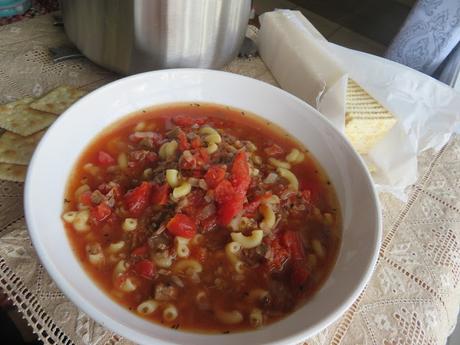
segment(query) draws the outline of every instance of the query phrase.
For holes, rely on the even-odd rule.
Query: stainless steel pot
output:
[[[251,0],[61,0],[65,30],[71,41],[91,60],[105,67],[124,74],[130,74],[148,70],[183,67],[221,68],[235,57],[244,38],[249,17]]]

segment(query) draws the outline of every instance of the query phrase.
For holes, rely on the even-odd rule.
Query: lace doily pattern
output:
[[[107,71],[82,58],[54,63],[49,49],[70,44],[62,28],[53,26],[53,19],[51,15],[45,15],[26,21],[0,27],[0,67],[0,104],[27,96],[39,97],[47,91],[64,84],[80,87],[91,86],[102,81],[107,82],[115,78],[115,74]]]
[[[378,263],[370,283],[348,311],[341,318],[314,337],[305,341],[310,345],[442,345],[455,326],[460,300],[460,187],[460,137],[454,137],[440,152],[425,152],[419,159],[420,179],[411,188],[408,202],[403,203],[387,193],[380,195],[384,224],[384,235]],[[60,291],[42,267],[29,238],[23,215],[22,201],[23,184],[0,181],[0,287],[15,304],[34,331],[45,344],[86,345],[128,345],[130,342],[98,324],[72,304]],[[61,29],[52,26],[52,16],[43,16],[24,22],[0,27],[0,103],[31,95],[38,96],[60,84],[70,84],[92,90],[118,77],[106,71],[84,59],[72,60],[54,64],[47,48],[69,43]],[[252,77],[276,85],[273,77],[259,58],[237,59],[226,67],[227,71]]]

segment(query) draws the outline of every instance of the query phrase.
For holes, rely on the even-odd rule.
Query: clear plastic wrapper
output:
[[[398,122],[363,158],[376,168],[372,175],[378,190],[391,193],[405,201],[407,197],[406,190],[417,178],[417,155],[427,149],[439,150],[449,139],[452,134],[460,129],[460,94],[448,86],[428,76],[394,62],[368,54],[345,48],[328,42],[299,11],[278,10],[274,12],[265,13],[261,18],[261,27],[258,37],[260,55],[282,88],[294,94],[316,108],[340,130],[344,130],[346,86],[349,76],[396,117]]]

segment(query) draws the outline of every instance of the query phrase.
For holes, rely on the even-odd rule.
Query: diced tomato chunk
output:
[[[109,166],[115,164],[116,161],[115,160],[110,154],[102,150],[98,152],[97,157],[98,164],[104,166]]]
[[[242,193],[246,193],[248,189],[251,180],[249,170],[249,165],[247,159],[247,154],[243,151],[239,151],[236,155],[234,159],[231,171],[232,177],[232,183],[236,191]]]
[[[112,182],[108,183],[104,183],[100,184],[97,188],[100,192],[104,194],[107,200],[114,199],[112,200],[117,201],[121,200],[122,196],[122,191],[121,187],[118,183]]]
[[[125,194],[124,199],[126,205],[129,212],[132,216],[136,217],[140,216],[149,204],[150,197],[152,186],[149,182],[144,181],[137,187],[129,191]]]
[[[209,188],[213,189],[216,188],[219,183],[223,180],[224,180],[226,169],[221,166],[215,165],[209,168],[204,177],[205,180]]]
[[[195,124],[200,125],[202,125],[206,123],[207,119],[204,117],[193,116],[185,115],[175,115],[172,120],[176,125],[181,126],[191,126]]]
[[[265,153],[270,156],[278,156],[284,153],[284,151],[282,147],[276,144],[271,144],[273,145],[268,146],[265,148],[264,149]]]
[[[156,161],[157,161],[158,157],[158,155],[154,152],[150,151],[152,152],[149,152],[146,156],[146,161],[152,163]]]
[[[92,208],[91,209],[90,213],[91,219],[96,221],[98,222],[102,222],[109,218],[109,217],[112,213],[112,212],[111,208],[104,202]]]
[[[196,167],[196,160],[194,156],[188,157],[186,158],[183,156],[182,155],[179,161],[179,165],[181,169],[188,170],[195,169]]]
[[[280,146],[276,144],[273,144],[265,148],[264,149],[265,153],[270,156],[276,156],[280,155],[285,152],[284,151]]]
[[[312,204],[317,204],[319,201],[321,197],[321,184],[319,181],[312,179],[302,179],[300,182],[300,188],[303,192],[301,193],[305,200],[309,201]],[[309,195],[309,199],[305,198]]]
[[[290,257],[289,251],[280,243],[279,237],[267,242],[271,251],[271,256],[267,263],[269,271],[281,271],[284,265]]]
[[[202,144],[200,137],[199,138],[198,136],[193,139],[192,139],[191,143],[191,147],[195,149],[199,148],[203,145]]]
[[[244,196],[240,193],[236,193],[232,196],[228,197],[225,202],[220,204],[217,213],[217,220],[218,224],[225,226],[229,224],[234,217],[243,209]]]
[[[139,261],[134,265],[134,269],[138,275],[139,274],[142,277],[147,279],[151,279],[155,276],[156,272],[156,268],[155,264],[151,261],[146,259],[142,259],[144,260]]]
[[[288,249],[294,260],[301,260],[305,258],[305,254],[300,236],[300,234],[296,231],[287,230],[282,236],[282,238],[284,246]]]
[[[214,191],[214,195],[216,202],[220,204],[225,202],[231,198],[231,196],[235,194],[235,191],[233,186],[228,179],[223,179],[217,186]]]
[[[208,163],[209,161],[209,155],[206,149],[207,148],[198,148],[196,154],[195,152],[197,166],[201,166]]]
[[[129,140],[137,143],[141,141],[145,141],[149,142],[150,145],[158,144],[163,140],[163,136],[160,133],[156,132],[135,132],[129,135]]]
[[[206,193],[202,190],[200,189],[196,189],[187,195],[187,204],[182,210],[183,213],[196,220],[199,214],[205,205],[206,203],[204,198],[205,194]]]
[[[138,247],[134,249],[131,253],[131,256],[134,257],[145,257],[149,252],[149,247],[148,245],[145,245]]]
[[[263,202],[269,199],[272,195],[273,194],[269,191],[261,195],[257,196],[250,202],[244,207],[244,211],[245,215],[253,215],[256,211],[262,202]]]
[[[217,186],[214,191],[215,198],[218,204],[217,219],[218,224],[226,226],[230,223],[233,218],[241,211],[243,210],[243,205],[248,187],[250,183],[249,166],[247,160],[247,155],[243,150],[237,153],[234,159],[231,171],[231,182],[225,179],[222,180]]]
[[[159,186],[157,185],[154,186],[151,200],[153,204],[158,205],[163,205],[167,204],[169,195],[170,186],[166,183],[163,183],[165,184]]]
[[[206,148],[200,148],[196,149],[192,156],[190,157],[185,158],[184,156],[181,157],[179,163],[181,169],[189,170],[193,170],[202,168],[203,166],[209,162],[209,155],[207,152]]]
[[[205,233],[213,230],[217,225],[217,220],[215,215],[213,215],[205,219],[200,222],[200,231],[201,233]]]
[[[92,192],[90,191],[86,191],[82,193],[81,193],[79,197],[79,202],[85,205],[89,205],[88,206],[92,204],[91,199]]]
[[[188,196],[187,194],[188,203],[196,207],[202,207],[206,204],[205,197],[206,192],[200,189],[194,189]]]
[[[192,238],[196,233],[196,225],[194,221],[189,217],[184,214],[177,213],[174,217],[170,219],[166,226],[166,227],[171,234],[175,236],[179,236],[187,238]]]
[[[190,145],[187,139],[185,132],[179,129],[177,136],[177,138],[179,142],[179,149],[182,151],[186,150],[190,148]]]

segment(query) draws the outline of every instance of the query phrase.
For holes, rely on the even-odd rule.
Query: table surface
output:
[[[305,341],[309,344],[372,344],[376,345],[409,344],[443,344],[455,326],[460,302],[460,177],[460,138],[455,136],[438,152],[428,151],[419,157],[419,180],[410,188],[408,202],[404,203],[388,194],[380,194],[383,217],[383,240],[377,265],[371,281],[360,296],[343,316],[316,336]],[[29,324],[45,344],[130,344],[130,342],[98,324],[72,304],[60,291],[41,265],[32,246],[25,223],[22,205],[23,184],[0,180],[0,288],[8,294]],[[23,22],[0,27],[0,104],[26,96],[38,96],[62,84],[68,84],[92,90],[119,77],[82,58],[53,64],[47,48],[69,43],[61,28],[53,27],[51,15],[47,15]],[[234,60],[225,70],[255,78],[276,85],[275,80],[259,58]]]

